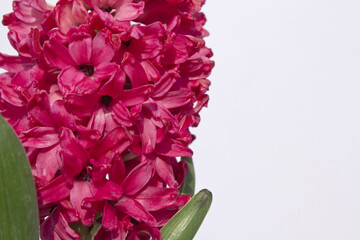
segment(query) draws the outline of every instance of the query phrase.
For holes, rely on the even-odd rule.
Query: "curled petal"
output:
[[[36,63],[36,59],[26,57],[18,56],[10,56],[5,54],[1,54],[0,52],[0,67],[10,72],[14,72],[14,73],[29,69],[33,67]]]
[[[117,222],[118,222],[115,208],[111,206],[108,202],[106,202],[104,207],[102,219],[102,225],[104,228],[105,229],[111,231],[116,229],[118,225]]]
[[[70,201],[72,205],[78,214],[82,223],[85,225],[90,225],[94,220],[94,212],[90,210],[82,208],[82,204],[84,199],[90,197],[94,196],[93,195],[91,188],[91,184],[89,182],[81,181],[75,181],[72,189],[70,193]]]
[[[153,162],[151,161],[145,161],[141,163],[130,172],[122,183],[122,186],[126,195],[129,196],[137,194],[149,181],[153,175],[154,173],[154,169]]]
[[[41,91],[41,92],[33,96],[33,97],[29,102],[27,106],[29,113],[32,117],[34,119],[38,122],[44,126],[54,126],[54,122],[51,116],[50,109],[50,101],[48,95],[45,91]]]
[[[129,215],[138,221],[142,221],[148,223],[152,225],[156,222],[155,218],[149,213],[146,210],[140,203],[132,199],[133,198],[122,197],[114,206],[121,211],[122,211]]]
[[[191,157],[193,154],[192,150],[185,146],[181,142],[171,139],[167,138],[162,142],[157,144],[155,149],[155,153],[156,152],[162,155],[172,157],[182,156],[185,157]]]
[[[99,159],[103,154],[107,155],[105,154],[110,151],[114,152],[118,152],[120,153],[126,149],[131,143],[131,137],[129,134],[123,127],[119,126],[119,127],[115,128],[104,137],[99,144],[92,148],[91,152],[90,152],[93,157]]]
[[[55,13],[55,21],[60,30],[61,31],[66,34],[70,29],[73,26],[77,26],[81,24],[86,24],[87,22],[87,17],[88,13],[82,1],[80,0],[74,0],[70,1],[66,0],[63,0],[58,3],[54,11]]]
[[[66,198],[70,195],[70,190],[71,192],[72,185],[67,182],[63,176],[64,175],[60,175],[60,176],[54,179],[43,187],[39,188],[38,189],[37,191],[38,201],[40,205],[44,205],[62,200]]]
[[[59,142],[59,139],[58,130],[52,127],[36,127],[24,132],[20,135],[20,140],[21,138],[24,147],[43,148],[51,147]]]
[[[167,188],[153,187],[149,186],[143,191],[138,195],[136,196],[136,200],[143,205],[146,210],[149,211],[156,211],[161,209],[166,208],[175,204],[177,199],[178,194],[178,190],[174,188]]]
[[[81,236],[70,227],[58,208],[57,207],[52,214],[41,224],[40,229],[40,235],[41,239],[52,240],[58,240],[62,239],[73,240],[79,239]]]
[[[174,91],[170,92],[160,99],[158,99],[158,102],[162,104],[165,108],[170,109],[180,107],[185,105],[192,101],[191,100],[191,99],[193,96],[194,95],[192,91],[187,89],[181,89],[183,90]]]
[[[60,142],[62,149],[60,153],[63,163],[63,173],[65,177],[70,179],[80,173],[88,163],[90,159],[88,152],[83,148],[74,135],[70,129],[65,128],[62,132]]]
[[[148,100],[151,93],[153,89],[153,86],[151,85],[145,85],[143,86],[124,91],[121,95],[120,98],[125,105],[128,106],[132,106],[146,102]]]

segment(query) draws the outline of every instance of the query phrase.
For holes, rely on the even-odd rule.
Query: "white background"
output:
[[[212,35],[207,39],[207,45],[214,49],[216,66],[211,77],[212,82],[209,107],[201,112],[202,121],[198,129],[194,130],[197,136],[196,142],[192,145],[197,175],[197,190],[208,187],[214,194],[213,205],[195,240],[227,239],[232,240],[360,240],[360,52],[360,1],[348,0],[208,0],[204,9],[208,19],[206,27]],[[10,53],[5,28],[0,28],[1,43],[0,51]],[[11,0],[1,1],[0,14],[10,11]]]

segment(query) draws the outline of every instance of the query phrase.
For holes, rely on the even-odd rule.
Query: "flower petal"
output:
[[[52,127],[35,127],[25,132],[23,132],[20,136],[20,140],[21,138],[24,147],[43,148],[51,147],[59,142],[59,137],[57,129],[56,129]]]
[[[82,204],[84,199],[90,197],[94,196],[93,195],[91,188],[91,184],[89,182],[81,181],[75,181],[72,189],[70,193],[70,201],[72,205],[79,215],[81,221],[84,225],[89,226],[94,220],[94,212],[90,210],[82,208]]]
[[[86,74],[82,72],[73,66],[66,66],[59,75],[58,78],[58,82],[59,88],[63,95],[66,95],[70,93],[77,93],[78,89],[77,88],[78,83],[79,83],[84,80]]]
[[[96,103],[97,105],[101,97],[97,94],[89,94],[83,95],[73,94],[69,94],[65,96],[65,104],[68,110],[75,115],[79,117],[90,117],[95,109]]]
[[[149,186],[143,191],[138,195],[136,197],[136,201],[137,201],[148,211],[156,211],[165,208],[169,207],[175,204],[178,194],[179,194],[177,189],[173,188],[169,188],[155,187]]]
[[[146,210],[141,204],[133,199],[125,197],[122,197],[114,206],[121,211],[122,211],[129,215],[138,221],[142,221],[148,223],[152,225],[156,222],[155,218],[149,213]]]
[[[153,161],[144,161],[137,166],[130,172],[122,183],[122,186],[124,190],[124,194],[128,196],[134,195],[138,193],[149,181],[153,175],[154,173],[154,168]]]
[[[121,126],[119,126],[110,132],[102,139],[100,143],[93,148],[92,148],[90,152],[92,156],[96,159],[99,159],[102,155],[106,155],[107,152],[111,151],[115,153],[116,152],[122,153],[131,143],[131,137],[127,131]]]
[[[92,39],[90,35],[86,33],[80,32],[72,35],[70,40],[69,47],[69,53],[77,65],[85,64],[89,64],[91,62],[92,46]]]
[[[57,68],[62,69],[70,65],[74,67],[75,63],[69,53],[68,49],[62,44],[57,40],[53,39],[50,39],[49,41],[44,44],[44,54],[46,58],[53,66]]]
[[[60,159],[58,151],[59,151],[60,147],[61,146],[58,145],[44,149],[41,149],[37,156],[35,165],[37,172],[37,176],[44,180],[49,181],[53,179],[60,166],[59,165]]]
[[[41,224],[40,229],[40,235],[41,239],[52,240],[62,240],[60,239],[74,240],[79,239],[81,236],[70,227],[58,208],[57,207],[52,214]]]
[[[166,138],[163,142],[159,143],[156,145],[155,152],[156,152],[162,155],[172,157],[176,157],[180,156],[185,157],[191,157],[193,154],[192,150],[185,146],[181,142],[168,138]]]
[[[104,228],[105,229],[111,231],[116,229],[118,225],[117,222],[118,222],[117,219],[116,210],[107,202],[106,201],[104,208],[102,218],[102,225]]]
[[[55,123],[51,116],[50,109],[50,102],[49,97],[46,91],[41,91],[32,97],[27,106],[28,111],[32,118],[44,126],[55,127]]]
[[[37,193],[38,199],[40,205],[44,205],[62,200],[68,197],[70,193],[72,186],[72,185],[67,182],[63,176],[64,175],[60,175],[60,176],[54,179],[46,185],[43,187],[37,189]]]
[[[60,144],[62,148],[60,155],[63,162],[62,172],[65,177],[70,180],[74,177],[81,172],[88,163],[90,159],[88,152],[84,149],[75,137],[71,130],[67,128],[64,128],[61,135],[60,140]]]
[[[148,100],[151,93],[154,87],[152,86],[154,85],[145,85],[140,87],[139,87],[128,90],[123,91],[121,95],[119,96],[123,103],[127,106],[132,106],[146,102]]]
[[[110,62],[113,58],[115,54],[115,49],[111,41],[111,39],[112,35],[110,31],[107,31],[103,30],[99,32],[98,33],[93,40],[92,45],[92,50],[93,48],[91,59],[93,64],[96,66],[102,63],[106,63]]]
[[[118,21],[126,21],[133,20],[143,13],[145,3],[142,1],[138,3],[126,3],[122,5],[117,9],[116,8],[116,13],[114,17],[115,20]]]

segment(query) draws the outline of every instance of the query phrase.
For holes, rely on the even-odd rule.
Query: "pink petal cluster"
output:
[[[89,227],[94,221],[101,221],[101,227],[94,240],[110,240],[161,239],[159,229],[189,200],[190,196],[180,195],[178,190],[183,182],[188,165],[178,157],[191,157],[192,153],[188,146],[194,139],[188,128],[197,126],[200,120],[199,112],[208,102],[209,75],[215,63],[209,59],[213,53],[206,47],[203,39],[208,33],[202,28],[206,20],[200,9],[206,0],[60,0],[55,7],[50,6],[43,0],[14,0],[13,5],[14,12],[4,16],[3,22],[9,29],[8,37],[19,56],[0,55],[0,66],[7,71],[0,75],[0,112],[11,124],[19,136],[27,152],[36,184],[41,222],[41,236],[42,240],[63,239],[80,239],[80,235],[67,224],[79,222]]]

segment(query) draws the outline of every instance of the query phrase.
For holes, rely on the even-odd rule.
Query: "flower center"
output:
[[[113,16],[115,15],[116,11],[117,10],[111,7],[103,7],[105,8],[101,8],[101,10],[110,14]]]
[[[90,64],[83,64],[85,65],[81,65],[79,68],[80,71],[84,72],[87,77],[92,76],[94,73],[94,67]]]
[[[107,107],[109,107],[111,102],[112,102],[112,97],[108,95],[104,95],[106,96],[102,96],[101,99],[101,104]]]

